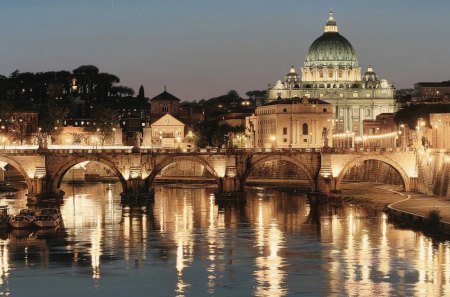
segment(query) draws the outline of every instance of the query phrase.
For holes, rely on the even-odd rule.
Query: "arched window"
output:
[[[303,135],[308,135],[308,125],[305,123],[304,122],[302,129],[303,127],[302,132],[303,130]]]

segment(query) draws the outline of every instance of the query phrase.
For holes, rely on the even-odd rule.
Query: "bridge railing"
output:
[[[2,145],[4,146],[0,146],[0,153],[5,154],[23,154],[36,152],[38,148],[38,145]]]
[[[385,148],[377,147],[343,148],[220,148],[216,147],[200,148],[189,148],[185,149],[175,148],[135,148],[132,146],[72,146],[54,145],[44,149],[37,146],[10,146],[0,147],[0,154],[23,154],[40,152],[43,153],[68,154],[90,154],[113,153],[126,153],[139,152],[143,154],[220,154],[249,153],[275,154],[286,153],[319,153],[323,152],[332,153],[357,153],[390,152],[415,152],[416,149],[412,147],[402,148],[404,147],[391,147]]]

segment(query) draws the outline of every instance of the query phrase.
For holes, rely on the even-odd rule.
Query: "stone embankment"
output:
[[[441,227],[444,232],[450,233],[450,199],[444,197],[428,195],[414,192],[402,192],[400,186],[380,185],[374,185],[370,183],[358,182],[360,183],[347,183],[343,184],[341,192],[339,196],[347,201],[353,202],[368,202],[379,208],[388,210],[388,212],[396,217],[419,222],[424,222],[427,218],[431,209],[438,210],[441,218]]]

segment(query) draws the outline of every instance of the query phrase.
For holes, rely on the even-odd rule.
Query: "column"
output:
[[[347,130],[348,122],[347,124],[348,119],[347,112],[348,112],[347,107],[344,107],[343,106],[342,111],[344,115],[344,124],[343,131],[341,132],[346,133],[348,129]]]
[[[0,169],[0,184],[3,183],[4,183],[4,181],[5,169],[1,168]]]

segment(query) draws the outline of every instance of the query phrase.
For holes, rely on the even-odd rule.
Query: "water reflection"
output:
[[[45,296],[49,293],[28,287],[29,278],[43,275],[46,281],[59,282],[62,275],[71,275],[62,280],[62,288],[52,288],[52,294],[74,295],[63,290],[75,285],[78,294],[90,295],[94,288],[96,296],[111,296],[111,292],[136,295],[144,288],[151,288],[162,295],[191,296],[209,295],[220,296],[281,296],[288,295],[387,296],[391,295],[426,296],[450,296],[450,246],[449,242],[435,244],[428,238],[418,233],[397,229],[389,223],[386,216],[357,206],[345,206],[337,204],[310,205],[305,197],[261,189],[248,191],[245,203],[216,201],[210,188],[165,186],[156,188],[155,202],[122,205],[120,201],[120,186],[100,185],[65,188],[66,196],[61,208],[64,224],[61,228],[53,230],[24,230],[0,231],[0,294]],[[24,205],[24,201],[2,201],[10,205],[13,213]]]

